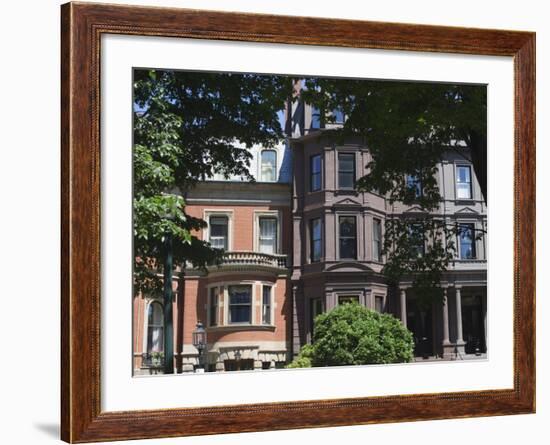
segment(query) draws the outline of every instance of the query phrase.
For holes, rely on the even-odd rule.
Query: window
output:
[[[422,184],[421,177],[418,175],[407,175],[406,180],[407,186],[409,190],[414,191],[414,196],[417,198],[422,196]]]
[[[409,239],[412,256],[419,257],[423,256],[425,252],[425,248],[424,231],[422,224],[414,223],[409,225]]]
[[[261,181],[266,182],[275,182],[277,179],[277,166],[277,152],[274,150],[263,150],[261,153]]]
[[[252,287],[249,285],[234,285],[228,287],[229,301],[229,323],[251,323],[252,319],[251,317],[252,311]]]
[[[380,313],[383,313],[384,311],[384,297],[382,296],[375,296],[375,310]]]
[[[457,199],[472,199],[471,169],[470,166],[457,166],[456,177],[456,195]]]
[[[322,227],[320,218],[315,218],[310,221],[310,258],[311,262],[315,262],[320,261],[322,253]]]
[[[357,295],[353,296],[339,296],[338,299],[338,304],[340,305],[354,303],[359,303],[359,296],[355,296]]]
[[[210,226],[209,241],[213,247],[226,250],[228,249],[228,216],[212,216],[209,218]]]
[[[339,188],[344,189],[353,189],[355,185],[355,155],[352,153],[338,153],[338,180]]]
[[[317,191],[321,189],[322,185],[321,159],[321,155],[315,155],[310,158],[310,191]]]
[[[336,108],[337,109],[333,109],[331,113],[333,120],[333,122],[339,124],[343,124],[345,119],[345,116],[343,110]]]
[[[461,223],[458,227],[458,231],[460,251],[460,259],[476,259],[475,238],[475,229],[473,223]]]
[[[262,295],[262,324],[271,325],[271,307],[272,291],[272,287],[264,285]]]
[[[374,217],[373,222],[373,260],[380,262],[382,257],[382,233],[381,220]]]
[[[277,253],[277,218],[273,217],[259,217],[259,251],[263,253],[272,254]]]
[[[357,255],[356,248],[356,216],[339,216],[339,246],[340,250],[339,255],[341,259],[356,259]]]
[[[321,113],[319,109],[320,108],[312,107],[312,113],[311,128],[313,129],[317,129],[322,128],[322,124]]]
[[[209,303],[209,316],[210,326],[217,326],[218,322],[218,296],[219,296],[217,287],[212,287],[214,288],[210,288]]]
[[[147,321],[148,325],[147,334],[147,353],[158,352],[162,352],[164,345],[164,323],[163,306],[157,302],[152,302],[148,307]]]

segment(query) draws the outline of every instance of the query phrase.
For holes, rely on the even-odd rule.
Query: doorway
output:
[[[482,299],[483,297],[479,295],[473,296],[462,296],[462,315],[463,333],[464,341],[466,342],[465,349],[466,354],[478,354],[486,353],[485,320],[484,306]]]

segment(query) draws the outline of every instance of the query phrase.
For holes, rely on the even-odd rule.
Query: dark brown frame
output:
[[[61,437],[68,442],[83,442],[271,430],[434,419],[533,413],[535,407],[535,33],[342,20],[98,4],[68,3],[62,6],[61,88],[62,202],[61,286],[62,370],[61,393]],[[100,36],[105,33],[333,46],[508,56],[514,57],[515,81],[514,299],[514,389],[291,402],[124,412],[101,412],[100,405],[100,125]]]

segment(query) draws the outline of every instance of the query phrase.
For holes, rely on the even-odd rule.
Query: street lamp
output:
[[[192,342],[194,347],[198,350],[199,356],[199,369],[203,370],[198,372],[204,372],[204,367],[202,363],[202,357],[203,353],[206,348],[207,344],[207,335],[202,323],[198,322],[196,325],[196,329],[192,332]]]
[[[164,239],[164,262],[163,273],[164,289],[163,293],[164,307],[164,356],[165,354],[164,371],[165,374],[174,374],[174,362],[173,327],[173,314],[172,310],[173,298],[172,279],[173,269],[172,236],[170,232],[166,232]],[[174,218],[167,214],[166,219],[170,220]]]

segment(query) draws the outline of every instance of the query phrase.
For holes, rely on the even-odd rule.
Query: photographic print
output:
[[[135,67],[133,74],[133,376],[273,370],[317,367],[475,360],[487,359],[487,85],[244,73],[186,71]]]

